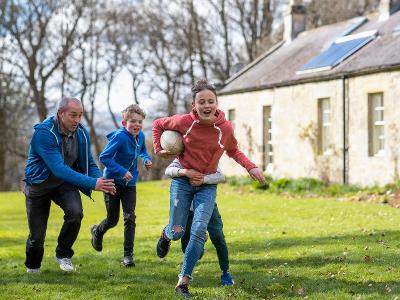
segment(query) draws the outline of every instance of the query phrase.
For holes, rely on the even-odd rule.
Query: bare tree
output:
[[[5,190],[14,190],[19,188],[21,184],[20,178],[22,177],[23,164],[27,156],[28,141],[26,137],[30,135],[31,129],[30,123],[32,122],[32,108],[28,105],[27,98],[27,92],[21,82],[16,76],[12,69],[5,69],[3,64],[0,63],[0,154],[0,191]]]
[[[153,9],[150,1],[143,9],[140,19],[136,20],[138,31],[142,40],[143,51],[149,53],[147,67],[149,83],[153,88],[155,94],[164,96],[166,101],[166,114],[171,115],[176,113],[180,98],[182,94],[181,88],[185,85],[186,89],[190,84],[187,80],[186,76],[189,68],[188,60],[187,41],[181,27],[176,29],[177,20],[183,16],[171,14],[163,15]],[[158,1],[163,5],[168,5],[168,1]]]
[[[307,7],[307,29],[311,29],[317,27],[325,25],[339,22],[353,17],[360,16],[373,12],[377,10],[379,4],[379,0],[362,0],[348,1],[340,0],[335,2],[335,5],[330,5],[333,3],[328,0],[313,0]]]
[[[10,64],[16,66],[29,85],[31,91],[30,95],[30,99],[35,105],[40,121],[46,118],[48,111],[46,103],[49,92],[49,85],[73,47],[75,40],[76,31],[78,24],[82,17],[85,2],[76,2],[48,0],[49,1],[29,1],[25,3],[19,1],[7,0],[3,7],[3,27],[7,35],[10,39],[7,55],[2,55],[2,59],[7,61]],[[64,18],[69,19],[64,22],[60,21]]]
[[[232,16],[235,22],[240,29],[245,45],[247,52],[248,60],[252,61],[260,54],[259,45],[262,40],[270,35],[272,30],[271,26],[272,24],[272,17],[270,9],[270,0],[235,0],[235,6],[238,12],[239,18]]]
[[[102,18],[101,10],[103,3],[92,2],[89,7],[88,14],[84,15],[85,20],[85,24],[78,28],[75,39],[77,43],[66,60],[68,70],[65,75],[65,92],[72,95],[75,95],[80,98],[84,106],[84,110],[83,117],[87,124],[94,149],[95,157],[99,155],[102,149],[102,145],[96,129],[96,124],[95,120],[96,112],[96,104],[99,98],[98,94],[101,86],[107,83],[108,64],[103,60],[106,55],[106,49],[108,41],[105,41],[104,37],[106,30],[110,25],[108,18]]]
[[[213,0],[208,0],[213,9],[218,13],[219,23],[213,31],[219,34],[220,37],[223,44],[223,61],[219,60],[218,56],[214,56],[214,54],[209,54],[214,73],[216,73],[217,78],[224,81],[230,77],[231,73],[231,65],[232,67],[234,57],[233,57],[231,37],[232,26],[230,23],[230,18],[228,14],[227,6],[229,6],[228,0],[223,0],[219,1]],[[213,24],[210,24],[211,27],[214,27]],[[221,27],[221,30],[217,29]]]

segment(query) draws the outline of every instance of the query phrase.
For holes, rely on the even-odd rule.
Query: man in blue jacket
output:
[[[90,141],[88,132],[80,123],[83,112],[83,105],[78,99],[70,97],[64,97],[58,105],[57,115],[53,116],[34,126],[34,131],[30,146],[28,158],[25,170],[25,190],[27,215],[29,228],[29,234],[26,244],[26,262],[27,272],[34,273],[39,273],[44,251],[44,243],[51,202],[53,201],[64,210],[64,222],[59,235],[55,258],[61,269],[67,272],[75,271],[71,259],[74,253],[72,247],[79,233],[83,212],[79,190],[90,197],[92,190],[102,191],[111,194],[115,193],[115,187],[112,179],[104,179],[98,167],[93,160],[90,148]]]

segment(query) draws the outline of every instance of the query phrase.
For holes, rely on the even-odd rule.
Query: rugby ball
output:
[[[161,147],[165,150],[169,151],[172,154],[179,154],[183,151],[184,147],[181,134],[179,132],[170,130],[165,130],[162,134],[160,138]]]

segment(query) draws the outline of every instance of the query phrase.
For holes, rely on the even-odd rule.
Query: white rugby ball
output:
[[[160,138],[161,147],[165,150],[169,151],[172,154],[179,154],[183,151],[184,147],[181,134],[179,132],[170,130],[165,130],[162,134]]]

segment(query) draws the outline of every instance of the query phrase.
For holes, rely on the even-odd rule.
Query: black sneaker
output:
[[[102,250],[102,237],[98,237],[96,234],[96,231],[98,226],[96,225],[92,225],[91,228],[91,235],[92,235],[91,239],[91,243],[94,249],[97,251],[101,252]]]
[[[189,292],[188,285],[186,284],[180,284],[182,285],[178,285],[175,289],[176,293],[179,295],[183,296],[185,298],[191,298],[192,296]]]
[[[157,255],[158,257],[163,258],[168,254],[170,248],[170,244],[171,242],[165,235],[165,234],[164,230],[163,230],[160,238],[157,244],[156,249]]]
[[[133,267],[135,266],[135,262],[134,261],[133,256],[125,256],[122,262],[121,263],[122,266],[127,267]]]

